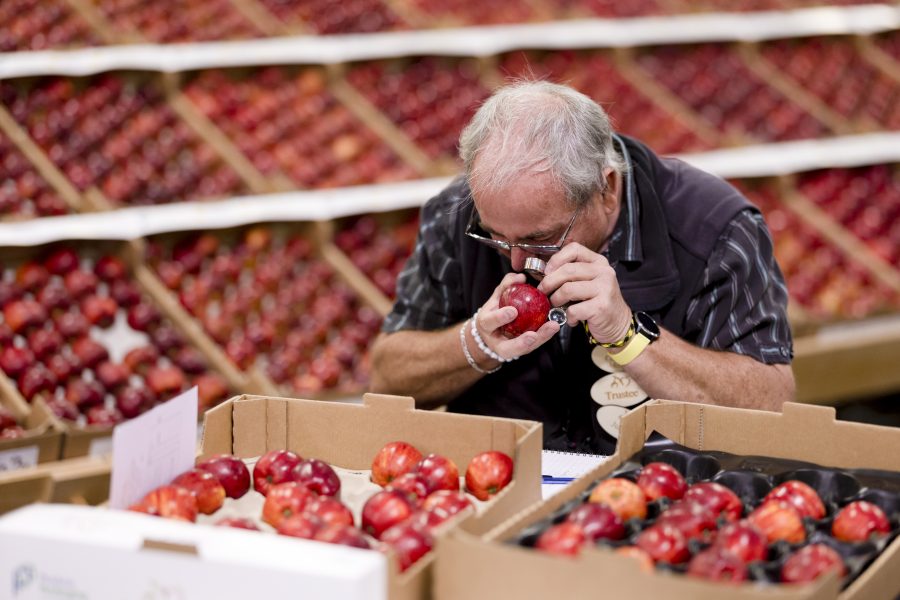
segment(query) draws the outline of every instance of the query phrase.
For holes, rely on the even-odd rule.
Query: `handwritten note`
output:
[[[156,407],[143,415],[116,426],[113,432],[113,459],[110,488],[110,508],[125,508],[138,501],[151,490],[170,481],[176,476],[193,467],[196,453],[198,391],[194,388]]]

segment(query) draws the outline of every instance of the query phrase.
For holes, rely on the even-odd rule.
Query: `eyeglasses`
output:
[[[514,243],[498,240],[475,233],[475,229],[480,226],[480,222],[477,216],[477,211],[473,208],[468,225],[465,231],[465,235],[495,249],[503,251],[510,251],[514,248],[518,248],[527,253],[538,255],[551,255],[560,251],[575,222],[580,210],[576,210],[557,244],[553,245],[532,244],[522,243]]]

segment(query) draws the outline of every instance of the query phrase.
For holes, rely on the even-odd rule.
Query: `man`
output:
[[[466,173],[424,206],[416,249],[398,280],[398,299],[373,347],[373,390],[413,395],[423,407],[447,403],[449,411],[542,420],[545,448],[612,453],[618,426],[603,415],[614,407],[616,416],[634,406],[635,389],[652,397],[776,411],[794,395],[791,336],[786,314],[787,295],[783,277],[772,255],[772,242],[759,212],[729,184],[677,160],[659,158],[639,142],[613,133],[605,112],[589,98],[569,88],[545,82],[523,82],[500,89],[478,111],[459,141]],[[526,258],[546,260],[545,274],[538,286],[556,307],[564,307],[568,321],[562,328],[552,321],[510,340],[499,329],[516,318],[516,308],[498,306],[502,289],[522,281]],[[617,365],[607,362],[599,345]]]

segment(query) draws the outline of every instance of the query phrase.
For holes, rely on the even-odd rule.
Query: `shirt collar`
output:
[[[640,210],[638,194],[634,180],[633,165],[629,151],[623,139],[616,134],[613,134],[614,141],[624,162],[623,184],[620,213],[605,255],[613,266],[620,261],[637,262],[642,262],[643,254],[639,226]]]

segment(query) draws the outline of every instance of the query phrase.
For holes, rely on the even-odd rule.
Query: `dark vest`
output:
[[[700,335],[684,322],[689,300],[695,294],[714,245],[729,222],[739,211],[753,206],[728,183],[674,159],[660,159],[642,144],[622,135],[623,151],[630,157],[630,173],[636,204],[642,261],[619,260],[621,253],[613,242],[608,255],[615,268],[624,299],[634,311],[642,310],[651,314],[662,327],[691,343]],[[572,451],[611,454],[616,440],[595,423],[596,405],[589,396],[590,387],[603,374],[591,359],[592,348],[582,327],[572,329],[566,349],[557,337],[531,353],[504,365],[498,372],[488,375],[448,404],[449,411],[537,420],[544,424],[544,447]],[[504,275],[511,270],[509,261],[492,249],[465,236],[464,229],[474,205],[468,202],[456,222],[459,230],[452,233],[462,268],[462,281],[470,283],[462,291],[470,315],[487,300]],[[616,230],[624,228],[627,213],[623,193],[623,207]]]

